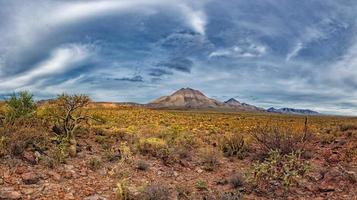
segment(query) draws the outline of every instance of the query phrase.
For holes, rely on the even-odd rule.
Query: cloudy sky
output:
[[[162,95],[169,94],[182,87],[191,87],[202,91],[210,97],[222,100],[234,97],[241,101],[267,108],[271,106],[283,107],[309,108],[325,113],[356,115],[357,108],[357,1],[353,0],[207,0],[40,0],[33,1],[22,0],[0,0],[0,96],[5,96],[15,91],[29,90],[39,98],[50,98],[61,92],[76,93],[85,93],[99,101],[131,101],[145,103]]]

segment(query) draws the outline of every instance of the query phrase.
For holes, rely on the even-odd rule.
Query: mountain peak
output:
[[[182,88],[178,90],[169,96],[164,96],[157,99],[150,103],[150,106],[162,108],[214,108],[222,106],[225,106],[224,103],[211,99],[206,96],[201,92],[197,90],[187,87],[188,88]]]
[[[234,98],[230,98],[229,100],[225,101],[225,103],[230,104],[238,104],[236,103],[240,104],[240,102]]]
[[[173,93],[172,95],[179,95],[190,96],[195,95],[206,96],[203,93],[198,90],[193,89],[188,87],[184,88],[182,88]]]

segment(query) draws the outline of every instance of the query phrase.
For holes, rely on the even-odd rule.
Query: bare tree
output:
[[[69,142],[70,146],[69,147],[69,153],[71,157],[76,156],[76,150],[77,143],[75,135],[79,127],[84,123],[88,122],[88,120],[93,119],[92,117],[87,115],[83,112],[83,108],[89,104],[91,100],[88,96],[84,95],[73,95],[61,94],[56,100],[55,108],[53,114],[55,121],[55,125],[52,129],[58,136],[62,136],[64,140]]]

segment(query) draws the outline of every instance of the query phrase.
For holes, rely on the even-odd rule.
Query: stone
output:
[[[97,195],[94,195],[84,198],[84,200],[107,200],[107,198],[100,196],[96,194]]]
[[[179,174],[177,173],[179,172],[174,171],[173,174],[176,178]]]
[[[26,195],[30,195],[34,193],[34,189],[30,188],[25,188],[27,189],[23,189],[22,192],[22,193]]]
[[[16,174],[20,174],[20,175],[28,171],[27,169],[28,168],[24,166],[21,166],[17,167],[17,169],[15,171]]]
[[[33,153],[29,151],[25,151],[22,156],[23,156],[23,159],[31,164],[37,164],[37,161],[35,156],[34,153]]]
[[[331,163],[338,163],[340,160],[340,156],[337,154],[333,154],[329,157],[328,161]]]
[[[7,187],[5,188],[0,188],[0,199],[3,200],[14,200],[21,199],[22,197],[21,193],[17,191],[16,192],[13,188]]]
[[[62,180],[61,179],[61,175],[55,172],[51,171],[47,173],[55,180],[58,181]]]
[[[307,176],[310,180],[314,181],[318,181],[322,179],[323,179],[323,175],[321,173],[317,172],[311,172],[313,173],[309,173]]]
[[[353,184],[357,183],[357,173],[353,171],[345,171],[346,174],[349,181]]]
[[[30,184],[37,184],[35,183],[39,182],[40,179],[38,175],[34,173],[30,172],[22,174],[22,180],[24,183],[29,185]]]
[[[76,145],[70,145],[68,148],[68,150],[70,157],[76,157],[77,153],[77,150]]]
[[[319,186],[319,191],[322,192],[331,192],[335,191],[335,189],[333,185],[327,181],[323,181]]]

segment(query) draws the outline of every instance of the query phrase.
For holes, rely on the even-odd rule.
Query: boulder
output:
[[[14,200],[21,199],[22,197],[21,193],[17,191],[16,192],[13,188],[9,187],[3,187],[1,188],[0,189],[0,200]]]

